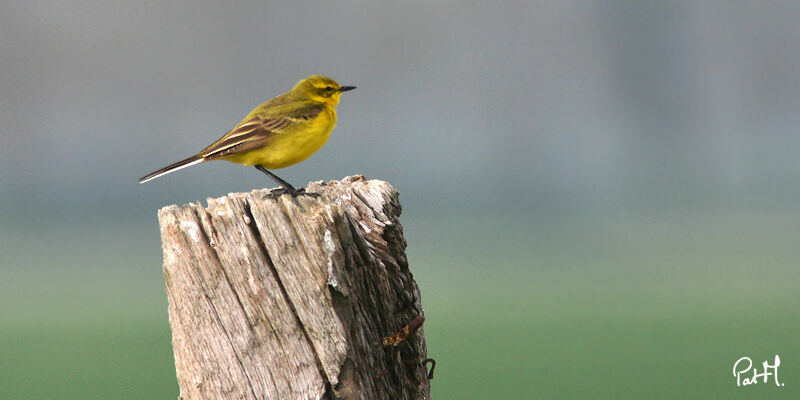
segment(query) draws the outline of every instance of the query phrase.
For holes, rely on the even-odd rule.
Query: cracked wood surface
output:
[[[165,276],[176,369],[182,399],[430,399],[429,384],[422,361],[427,356],[422,328],[398,347],[383,347],[382,338],[393,335],[422,313],[419,290],[408,267],[405,252],[406,244],[399,221],[400,208],[397,191],[388,183],[356,176],[339,181],[311,183],[307,190],[320,196],[300,196],[295,203],[288,195],[276,196],[263,189],[208,200],[207,208],[198,203],[164,207],[159,211]]]

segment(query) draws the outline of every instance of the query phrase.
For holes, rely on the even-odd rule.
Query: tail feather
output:
[[[191,166],[205,161],[205,159],[196,155],[188,158],[165,167],[149,174],[139,179],[140,184],[177,170]]]

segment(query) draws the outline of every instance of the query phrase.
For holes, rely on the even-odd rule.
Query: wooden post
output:
[[[398,219],[401,210],[396,190],[388,183],[358,176],[327,183],[311,183],[307,190],[320,196],[299,196],[295,203],[289,195],[274,196],[266,189],[209,199],[207,208],[198,203],[164,207],[159,212],[169,313],[176,369],[181,400],[222,399],[430,399],[429,383],[425,367],[426,349],[422,328],[402,338],[403,327],[423,321],[419,290],[409,270],[405,252],[406,243]]]

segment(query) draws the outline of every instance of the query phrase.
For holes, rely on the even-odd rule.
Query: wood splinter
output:
[[[397,346],[402,342],[407,340],[411,336],[421,327],[425,320],[425,318],[423,315],[419,315],[407,324],[399,331],[394,335],[383,338],[383,346]]]

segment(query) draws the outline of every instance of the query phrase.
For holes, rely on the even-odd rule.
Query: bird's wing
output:
[[[319,104],[313,104],[308,106],[298,108],[282,115],[256,116],[242,122],[235,128],[198,154],[202,158],[208,160],[216,159],[257,149],[267,145],[272,137],[313,119],[323,111],[325,105]]]

